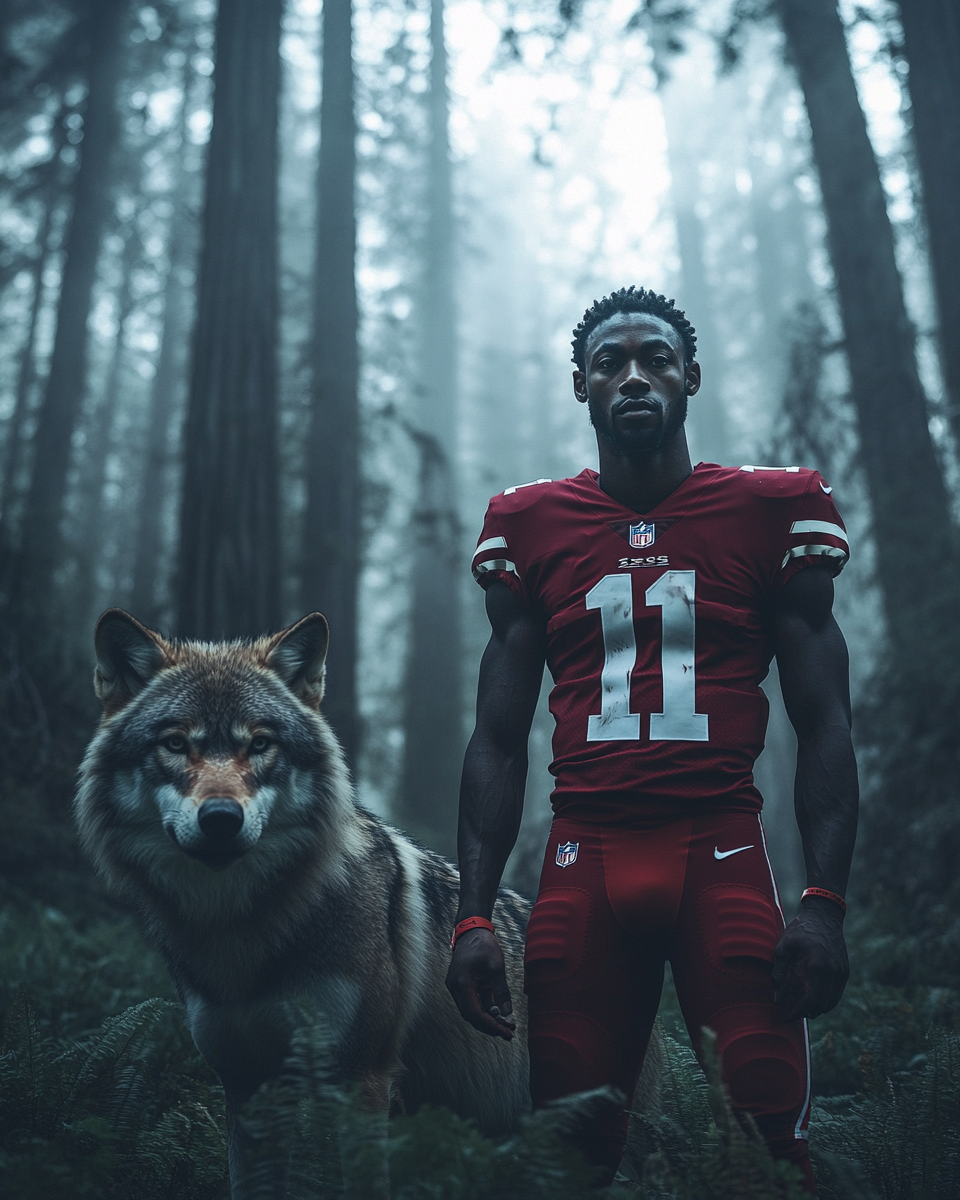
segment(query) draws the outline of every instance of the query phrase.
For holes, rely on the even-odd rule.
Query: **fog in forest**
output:
[[[897,1004],[913,1004],[910,1033],[888,1033],[917,1071],[935,1069],[927,1028],[954,1039],[946,1076],[960,1093],[960,907],[957,769],[960,419],[960,14],[953,0],[745,0],[220,0],[6,0],[0,7],[0,731],[0,892],[11,914],[3,1009],[16,1012],[15,984],[54,995],[52,962],[94,961],[89,932],[123,920],[77,849],[70,808],[77,766],[99,715],[91,684],[94,624],[114,605],[170,637],[258,637],[319,609],[331,624],[326,713],[344,745],[362,804],[454,859],[458,782],[489,625],[469,565],[489,498],[507,487],[597,467],[595,435],[571,388],[571,331],[592,301],[631,283],[674,297],[696,328],[704,382],[687,420],[692,462],[815,467],[828,482],[851,537],[851,561],[837,582],[836,613],[848,643],[863,804],[848,926],[860,1014],[823,1051],[823,1095],[870,1096],[864,1028],[892,1030]],[[773,670],[764,685],[772,705],[766,748],[755,770],[784,907],[795,906],[806,879],[792,803],[796,747]],[[546,678],[531,737],[524,824],[505,879],[533,896],[551,816]],[[72,1036],[169,985],[124,981],[110,998],[89,998],[79,1025],[58,1017],[57,1036]],[[879,1169],[847,1196],[953,1196],[957,1175],[921,1194]]]

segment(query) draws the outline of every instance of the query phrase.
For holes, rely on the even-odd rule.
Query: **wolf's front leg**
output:
[[[262,1140],[252,1136],[242,1118],[242,1101],[226,1091],[227,1143],[231,1200],[249,1200],[253,1195],[259,1200],[285,1200],[287,1194],[288,1174],[287,1156],[279,1160],[276,1146],[264,1147],[258,1143]]]
[[[338,1128],[345,1200],[389,1200],[388,1120],[392,1087],[395,1072],[370,1072],[361,1080],[351,1103],[344,1107]]]
[[[279,1200],[285,1196],[289,1154],[286,1140],[277,1138],[263,1112],[249,1112],[248,1103],[262,1085],[279,1077],[290,1049],[291,1036],[296,1024],[296,1010],[286,1002],[270,1001],[252,1005],[214,1005],[195,994],[186,995],[187,1022],[198,1050],[219,1076],[225,1092],[227,1113],[227,1138],[232,1200],[246,1200],[249,1195]]]

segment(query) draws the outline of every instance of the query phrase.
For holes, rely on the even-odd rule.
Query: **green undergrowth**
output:
[[[0,1017],[4,1023],[0,1072],[0,1194],[13,1200],[89,1197],[108,1200],[227,1200],[223,1098],[215,1078],[193,1049],[163,965],[126,916],[100,912],[86,922],[9,891],[0,918]],[[787,1168],[772,1163],[754,1129],[732,1116],[716,1069],[698,1070],[669,992],[664,1005],[664,1051],[659,1103],[632,1120],[631,1181],[600,1190],[564,1136],[616,1101],[606,1094],[584,1095],[527,1118],[513,1136],[492,1140],[444,1109],[393,1118],[389,1127],[391,1194],[398,1200],[634,1200],[797,1200],[803,1193]],[[824,1200],[956,1200],[960,1190],[960,994],[952,990],[872,984],[862,962],[840,1007],[810,1025],[816,1089],[810,1144]],[[262,1147],[245,1200],[274,1197],[278,1178],[286,1178],[290,1200],[340,1196],[344,1171],[352,1178],[355,1197],[373,1190],[382,1162],[382,1129],[372,1125],[351,1093],[332,1084],[323,1029],[303,1031],[281,1080],[254,1097],[243,1117],[249,1136]]]

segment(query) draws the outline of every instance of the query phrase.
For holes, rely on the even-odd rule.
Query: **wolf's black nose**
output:
[[[244,822],[243,808],[236,800],[223,798],[212,798],[201,803],[198,814],[198,823],[203,834],[215,842],[225,842],[236,836],[240,831]]]

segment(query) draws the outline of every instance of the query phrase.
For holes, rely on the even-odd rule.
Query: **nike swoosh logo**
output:
[[[714,852],[715,859],[720,860],[749,849],[754,848],[753,845],[749,845],[722,852],[716,846]]]
[[[832,486],[826,486],[821,481],[820,485],[823,492],[828,495],[831,494],[833,489]]]

